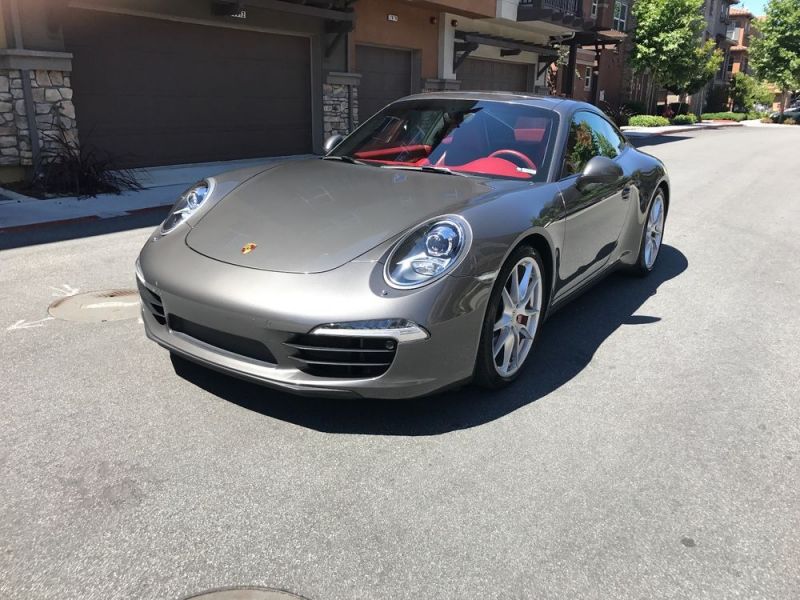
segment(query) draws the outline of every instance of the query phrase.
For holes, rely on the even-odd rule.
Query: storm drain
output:
[[[48,311],[51,316],[63,320],[81,322],[92,322],[96,323],[137,318],[139,314],[139,298],[137,290],[127,289],[114,289],[89,292],[60,298],[50,305]]]
[[[265,588],[230,588],[227,589],[211,591],[202,593],[188,597],[184,600],[309,600],[305,598],[285,591]]]

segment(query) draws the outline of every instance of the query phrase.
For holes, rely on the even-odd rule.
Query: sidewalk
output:
[[[65,222],[111,218],[172,205],[183,191],[204,177],[211,176],[222,172],[285,160],[294,160],[308,157],[308,155],[286,157],[276,157],[158,167],[136,170],[138,180],[145,188],[139,191],[124,191],[120,195],[104,194],[88,198],[66,197],[43,200],[28,197],[0,187],[0,232],[50,225],[57,225]]]
[[[638,127],[626,126],[620,127],[626,136],[635,137],[646,137],[658,135],[668,135],[678,133],[696,131],[708,129],[716,129],[742,126],[742,123],[727,121],[705,121],[692,125],[672,125],[660,127]]]

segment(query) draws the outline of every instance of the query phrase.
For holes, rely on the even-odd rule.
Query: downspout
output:
[[[347,114],[348,124],[348,134],[352,132],[354,128],[353,97],[353,87],[351,82],[347,86],[348,110]],[[345,39],[345,62],[347,73],[352,73],[352,65],[350,45],[351,38],[351,34],[348,32]]]
[[[592,100],[592,104],[599,107],[599,86],[600,64],[602,51],[597,42],[595,45],[595,61],[597,65],[596,68],[592,66],[592,79],[590,87],[590,93]]]
[[[29,69],[20,69],[24,102],[26,111],[26,117],[31,145],[33,164],[37,166],[40,156],[40,147],[37,124],[35,117],[35,106],[33,100]],[[18,0],[11,0],[11,8],[12,30],[14,41],[14,47],[19,50],[24,48],[20,17],[19,13]]]

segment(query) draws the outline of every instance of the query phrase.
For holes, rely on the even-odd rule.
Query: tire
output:
[[[499,273],[489,300],[482,329],[475,369],[474,381],[478,386],[488,389],[500,389],[516,379],[532,353],[539,335],[548,298],[544,265],[535,248],[524,245],[516,249],[504,264]],[[519,292],[515,298],[512,276],[516,269]],[[529,269],[530,273],[529,283],[523,287]],[[531,292],[527,302],[525,296],[528,288]]]
[[[655,267],[662,243],[667,210],[667,206],[663,188],[658,187],[648,208],[647,217],[643,226],[639,255],[634,267],[634,273],[642,277],[649,275]]]

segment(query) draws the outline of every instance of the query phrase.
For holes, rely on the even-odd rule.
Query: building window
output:
[[[591,16],[592,18],[596,18],[597,16],[599,0],[592,0],[591,7]]]
[[[627,26],[628,6],[628,0],[616,0],[614,7],[613,25],[613,29],[623,32],[626,31]]]
[[[584,91],[589,91],[591,88],[593,69],[591,66],[585,66],[584,87]]]

